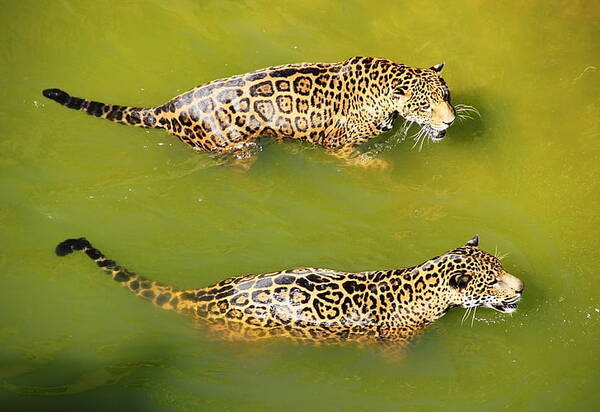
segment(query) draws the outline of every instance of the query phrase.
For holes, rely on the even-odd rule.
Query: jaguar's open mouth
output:
[[[431,140],[436,141],[442,140],[445,136],[446,132],[446,130],[442,130],[440,131],[435,129],[429,125],[425,125],[421,127],[425,133]]]
[[[504,302],[500,305],[491,305],[492,308],[500,312],[505,313],[510,313],[515,312],[517,308],[519,303],[519,299],[516,300],[509,303],[505,302]]]

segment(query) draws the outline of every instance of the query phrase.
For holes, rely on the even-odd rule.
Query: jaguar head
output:
[[[443,139],[446,133],[446,129],[454,122],[456,114],[451,102],[450,92],[444,80],[440,74],[445,64],[441,63],[426,69],[413,68],[405,66],[393,91],[396,111],[409,122],[416,123],[421,126],[421,133],[435,141]]]
[[[470,240],[464,246],[451,251],[441,257],[439,265],[442,266],[443,281],[447,286],[450,296],[450,303],[467,309],[481,306],[489,308],[505,313],[511,313],[516,310],[523,290],[523,281],[505,271],[498,258],[480,249],[478,235]]]

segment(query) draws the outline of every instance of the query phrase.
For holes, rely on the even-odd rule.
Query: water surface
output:
[[[566,1],[493,2],[489,1],[362,2],[106,1],[85,2],[64,0],[52,2],[23,1],[2,5],[0,59],[0,197],[1,253],[0,402],[6,410],[317,410],[592,410],[599,402],[600,365],[599,200],[599,11],[598,2]],[[526,289],[520,310],[510,317],[481,308],[473,323],[460,324],[464,310],[455,309],[431,327],[400,364],[389,364],[371,349],[212,342],[187,319],[158,309],[128,294],[80,255],[58,260],[53,254],[54,245],[65,238],[84,235],[109,256],[138,273],[181,287],[203,286],[230,275],[262,272],[306,265],[353,271],[411,266],[464,243],[477,232],[484,250],[510,253],[503,262],[507,270],[525,280]],[[272,65],[305,61],[339,61],[354,55],[381,56],[424,68],[445,60],[444,74],[456,102],[477,106],[482,118],[452,126],[445,141],[411,150],[412,142],[398,135],[398,127],[369,145],[394,166],[387,172],[347,168],[317,149],[301,144],[266,145],[253,169],[244,174],[214,164],[208,155],[195,153],[164,132],[124,127],[67,110],[41,97],[40,90],[53,86],[100,101],[141,106],[156,105],[200,83]]]

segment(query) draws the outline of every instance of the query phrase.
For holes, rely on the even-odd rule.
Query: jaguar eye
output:
[[[449,282],[450,286],[456,289],[463,289],[467,286],[470,281],[472,277],[469,275],[464,274],[464,273],[459,272],[452,275]]]

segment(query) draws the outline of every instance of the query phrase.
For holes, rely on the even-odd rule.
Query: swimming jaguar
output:
[[[298,268],[263,274],[232,277],[210,286],[196,289],[179,289],[150,280],[129,271],[107,258],[84,238],[64,240],[55,249],[57,256],[64,256],[75,251],[83,251],[102,269],[116,281],[136,295],[151,301],[155,306],[189,315],[206,325],[222,339],[234,340],[254,340],[272,337],[285,337],[300,341],[333,343],[350,342],[366,343],[383,342],[404,346],[428,325],[444,315],[453,307],[473,308],[482,306],[506,313],[515,311],[521,298],[524,282],[504,270],[498,258],[479,248],[479,239],[477,235],[464,245],[415,266],[400,269],[369,271],[354,273],[314,268]]]
[[[369,57],[354,57],[338,63],[302,63],[272,67],[203,84],[172,99],[163,105],[151,108],[141,108],[107,104],[71,96],[61,89],[45,89],[43,95],[69,108],[116,122],[142,127],[164,129],[194,149],[230,155],[246,167],[250,167],[255,160],[259,147],[256,142],[259,137],[272,137],[276,140],[297,139],[325,147],[328,152],[352,165],[384,167],[386,162],[361,153],[356,147],[373,136],[392,129],[395,120],[401,115],[409,124],[416,123],[421,126],[420,137],[441,140],[455,119],[455,112],[446,83],[440,74],[444,63],[427,68],[416,68],[384,59]]]

